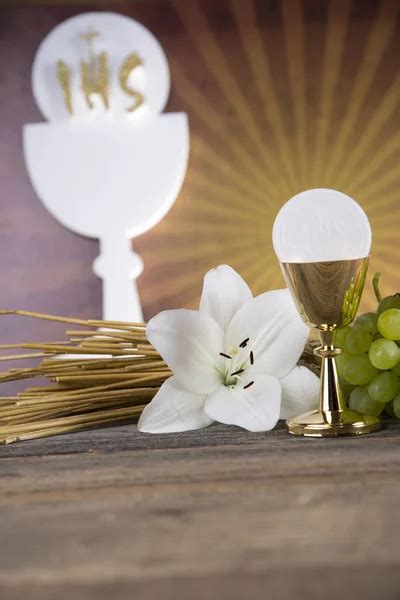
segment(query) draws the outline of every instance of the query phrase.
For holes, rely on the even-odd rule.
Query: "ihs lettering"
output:
[[[80,64],[80,86],[85,98],[88,107],[91,111],[94,107],[91,96],[96,94],[101,98],[104,105],[107,110],[109,109],[109,91],[110,81],[108,56],[106,52],[102,52],[96,55],[94,51],[93,42],[101,34],[90,29],[80,37],[87,43],[87,60],[82,60]],[[136,110],[143,104],[144,100],[143,94],[129,86],[128,81],[131,74],[136,68],[143,65],[143,61],[136,52],[127,56],[123,61],[120,67],[118,77],[119,84],[123,92],[134,99],[133,104],[127,108],[128,113]],[[73,114],[73,105],[71,87],[71,68],[61,59],[57,61],[56,70],[57,79],[63,91],[64,103],[69,114]]]

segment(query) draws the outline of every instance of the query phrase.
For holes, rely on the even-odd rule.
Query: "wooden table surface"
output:
[[[0,600],[20,599],[39,600],[144,599],[182,600],[213,599],[245,600],[255,598],[400,599],[400,424],[391,423],[384,431],[362,438],[318,440],[289,437],[283,425],[270,434],[251,434],[235,428],[217,425],[201,431],[153,437],[138,433],[134,424],[0,447],[0,541]]]

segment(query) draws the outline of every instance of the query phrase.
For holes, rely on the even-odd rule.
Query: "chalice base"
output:
[[[310,437],[332,437],[344,435],[361,435],[371,433],[378,430],[382,427],[382,423],[379,417],[370,416],[361,414],[351,409],[346,408],[341,411],[322,411],[316,410],[295,417],[287,421],[289,432],[294,435],[300,435]]]

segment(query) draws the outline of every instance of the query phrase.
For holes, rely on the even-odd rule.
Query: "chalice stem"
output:
[[[132,251],[131,240],[122,236],[114,235],[114,236],[100,240],[100,254],[94,263],[94,271],[103,281],[103,319],[108,320],[114,320],[136,322],[143,322],[143,317],[140,300],[136,283],[136,279],[142,271],[143,263],[139,255]]]
[[[136,280],[127,273],[120,273],[117,268],[110,276],[103,278],[103,319],[108,320],[117,320],[129,322],[143,322],[143,317],[141,304],[137,287]]]
[[[321,345],[315,352],[322,360],[321,368],[319,402],[319,409],[293,418],[288,421],[289,432],[296,435],[302,435],[314,437],[327,437],[339,435],[359,435],[375,431],[381,427],[380,418],[361,414],[348,408],[340,387],[336,363],[336,357],[342,351],[334,346],[334,330],[319,330]]]
[[[319,406],[319,410],[324,413],[341,412],[346,409],[346,404],[340,387],[336,363],[336,357],[341,351],[334,346],[333,340],[334,332],[330,330],[318,332],[320,335],[321,345],[315,352],[322,358],[320,383]]]

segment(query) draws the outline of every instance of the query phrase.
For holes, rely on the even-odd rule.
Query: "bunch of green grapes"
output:
[[[358,317],[351,326],[345,327],[337,330],[335,338],[335,345],[343,350],[337,357],[337,366],[342,388],[347,398],[349,407],[361,413],[377,416],[384,411],[390,416],[400,418],[400,294],[395,294],[382,299],[379,289],[379,278],[380,274],[376,274],[373,281],[374,288],[379,304],[376,313],[369,312]]]

